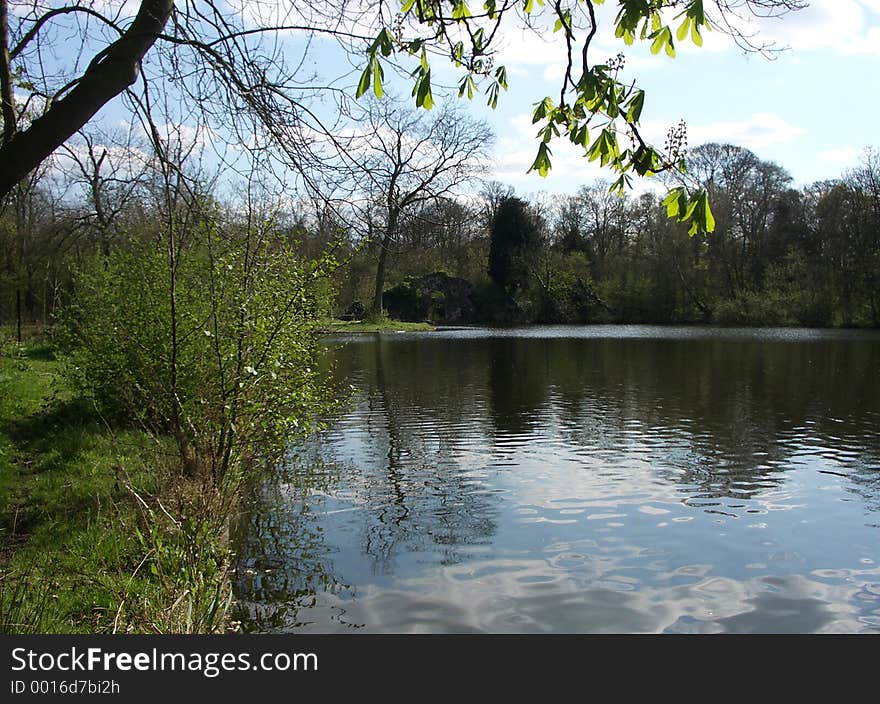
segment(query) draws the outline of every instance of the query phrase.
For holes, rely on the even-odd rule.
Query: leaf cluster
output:
[[[413,82],[412,96],[417,106],[430,110],[434,103],[429,53],[441,53],[464,73],[458,85],[458,97],[471,100],[484,89],[489,106],[496,107],[500,93],[508,87],[506,68],[493,63],[493,51],[503,16],[517,12],[530,23],[550,14],[554,32],[563,36],[568,64],[558,100],[547,96],[534,105],[533,124],[539,124],[537,153],[529,170],[546,177],[552,168],[552,141],[564,138],[583,150],[584,157],[618,174],[610,189],[621,194],[632,186],[634,176],[649,177],[662,172],[672,172],[685,190],[689,190],[685,163],[681,154],[667,155],[644,141],[639,130],[646,92],[619,79],[622,62],[591,63],[587,54],[597,29],[595,7],[605,0],[560,1],[545,5],[545,0],[523,0],[515,2],[485,1],[478,10],[462,0],[401,0],[401,26],[414,31],[413,37],[395,36],[384,27],[366,49],[367,61],[356,92],[358,98],[372,88],[377,97],[384,95],[382,62],[398,56],[418,57],[418,63],[409,76]],[[614,35],[626,45],[649,41],[651,53],[676,57],[676,42],[689,41],[702,47],[703,33],[713,29],[702,0],[618,0]],[[713,220],[707,197],[694,188],[686,200],[694,206],[683,208],[677,216],[693,226],[693,232],[712,232]]]

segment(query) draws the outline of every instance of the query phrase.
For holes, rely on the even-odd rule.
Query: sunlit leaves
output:
[[[372,63],[371,61],[363,72],[356,91],[356,97],[359,98],[369,89],[373,72],[372,69]]]
[[[373,62],[373,87],[375,96],[380,99],[383,97],[383,85],[384,73],[382,68],[380,62],[377,60]]]
[[[453,6],[452,15],[453,19],[461,21],[466,19],[472,17],[470,10],[467,5],[463,0],[457,0]]]
[[[690,31],[691,41],[697,46],[702,46],[703,40],[700,30],[704,27],[707,31],[711,31],[711,26],[708,22],[705,15],[702,0],[693,0],[683,13],[679,14],[678,17],[684,16],[684,19],[677,29],[676,36],[679,41],[684,41]]]
[[[371,57],[366,67],[361,76],[356,92],[356,97],[359,98],[368,91],[371,85],[372,85],[375,96],[381,99],[384,94],[383,86],[384,76],[384,71],[377,57]]]
[[[361,76],[356,92],[356,97],[360,98],[372,85],[377,98],[382,98],[384,94],[383,86],[384,74],[379,58],[379,53],[384,57],[390,57],[394,50],[391,33],[387,28],[383,28],[367,50],[368,62]]]
[[[590,161],[599,160],[601,165],[605,166],[619,161],[621,156],[617,140],[616,132],[607,128],[602,130],[599,136],[587,150],[587,156]]]
[[[570,32],[572,27],[572,18],[570,10],[565,10],[561,12],[554,25],[554,32],[557,32],[564,28]]]
[[[538,153],[533,163],[527,172],[536,171],[543,177],[547,176],[551,167],[550,156],[551,153],[549,147],[546,142],[542,141],[539,145]]]
[[[653,148],[648,146],[641,146],[632,153],[630,158],[633,169],[641,176],[652,176],[660,172],[664,167],[663,157]]]
[[[529,170],[546,177],[552,167],[550,145],[560,136],[582,149],[585,157],[617,172],[612,190],[619,193],[630,186],[635,175],[650,176],[663,172],[674,172],[685,182],[683,151],[664,154],[645,143],[638,129],[646,101],[645,92],[631,83],[625,84],[618,77],[625,61],[622,54],[603,63],[578,62],[587,55],[584,35],[574,13],[593,10],[575,6],[583,0],[521,0],[511,3],[486,0],[400,0],[400,13],[406,19],[393,30],[383,29],[367,49],[368,64],[357,87],[358,98],[371,89],[378,98],[384,93],[383,59],[396,52],[418,58],[419,64],[411,73],[412,95],[417,106],[430,110],[434,103],[429,57],[441,52],[464,74],[457,82],[458,97],[470,99],[485,91],[488,106],[496,108],[502,91],[508,90],[506,68],[494,64],[494,49],[500,35],[496,30],[502,14],[515,12],[535,23],[548,21],[547,28],[564,35],[570,61],[565,84],[558,99],[545,98],[533,106],[532,123],[537,124],[538,152]],[[702,31],[711,29],[702,0],[615,0],[614,35],[627,45],[646,41],[652,54],[676,57],[676,42],[690,41],[700,47],[704,41]],[[666,204],[671,216],[688,223],[697,231],[710,231],[714,223],[705,193],[684,188]],[[577,66],[581,76],[571,73]]]
[[[653,41],[650,48],[651,54],[656,54],[665,48],[666,54],[673,58],[675,57],[675,52],[671,30],[667,27],[662,27],[652,34]]]
[[[627,104],[626,120],[630,123],[636,123],[640,118],[644,103],[645,94],[643,90],[636,90]]]
[[[494,109],[496,108],[500,90],[508,90],[506,69],[502,66],[494,72],[494,81],[490,87],[488,93],[488,105]]]
[[[547,117],[548,113],[552,112],[554,108],[554,103],[550,97],[546,97],[544,100],[538,103],[533,113],[533,117],[532,122],[533,124]]]
[[[465,93],[466,93],[469,100],[473,99],[474,95],[477,90],[476,84],[473,78],[469,73],[462,78],[459,84],[459,97],[463,97]]]
[[[667,211],[668,218],[675,218],[685,211],[687,204],[687,193],[685,187],[677,187],[670,190],[662,202],[662,206],[666,207]]]
[[[699,232],[712,233],[715,228],[715,220],[710,207],[706,190],[700,189],[695,192],[688,198],[687,190],[680,186],[670,190],[662,204],[667,210],[667,216],[680,222],[690,224],[688,234],[693,236]]]
[[[416,98],[416,106],[429,110],[433,107],[434,102],[431,90],[431,73],[430,68],[426,69],[420,65],[416,71],[419,75],[411,94]]]
[[[609,188],[609,192],[614,193],[622,197],[628,189],[632,189],[632,179],[629,175],[624,173],[618,179],[613,182]]]
[[[378,35],[368,50],[368,54],[374,56],[378,50],[381,52],[382,56],[387,57],[393,53],[393,42],[391,34],[387,28],[383,28]]]

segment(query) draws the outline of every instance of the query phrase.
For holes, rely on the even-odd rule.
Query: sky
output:
[[[866,146],[880,146],[876,127],[880,110],[880,0],[813,0],[808,8],[779,19],[760,22],[760,38],[786,48],[771,58],[741,50],[731,39],[716,32],[706,36],[702,49],[686,43],[679,44],[676,58],[651,54],[646,45],[628,47],[606,32],[599,34],[594,56],[612,56],[622,50],[627,58],[625,75],[647,91],[642,119],[643,133],[661,147],[669,128],[683,119],[687,124],[689,146],[712,141],[733,143],[753,150],[759,158],[780,164],[792,175],[795,187],[840,176],[847,169],[856,166]],[[480,110],[498,134],[494,177],[525,193],[540,191],[571,193],[583,182],[614,175],[591,164],[575,150],[561,143],[554,147],[553,171],[545,178],[525,173],[534,158],[536,125],[531,125],[531,106],[545,95],[557,95],[563,68],[558,47],[533,36],[513,37],[499,59],[508,68],[510,88],[495,111]]]
[[[668,129],[682,120],[686,121],[690,147],[711,141],[728,142],[751,149],[761,159],[777,162],[791,174],[795,188],[839,176],[857,164],[865,148],[880,145],[875,129],[880,113],[880,0],[812,0],[807,8],[779,19],[752,22],[746,30],[758,32],[754,40],[774,43],[780,50],[771,58],[739,48],[730,38],[718,32],[705,34],[702,49],[687,42],[679,43],[676,58],[651,54],[646,42],[629,47],[613,37],[613,17],[618,3],[608,0],[599,10],[599,30],[590,55],[601,60],[622,52],[627,56],[623,82],[635,81],[646,93],[641,132],[651,142],[662,147]],[[506,65],[510,89],[501,95],[497,109],[491,110],[479,96],[465,106],[473,115],[489,122],[496,134],[495,157],[488,177],[513,186],[520,195],[570,193],[599,178],[614,180],[615,174],[587,161],[580,151],[561,140],[552,142],[553,169],[546,178],[526,173],[535,156],[538,143],[531,117],[534,104],[548,95],[558,97],[565,56],[559,33],[545,39],[517,28],[502,34],[496,63]],[[352,59],[329,49],[317,52],[307,70],[316,66],[328,75],[348,73],[353,93],[359,72],[352,68]],[[455,83],[461,77],[437,58],[432,65],[435,82]],[[125,120],[119,97],[100,114],[105,123]],[[246,2],[244,8],[291,6],[282,0],[261,0],[261,4]],[[636,190],[651,187],[651,182],[641,181]],[[132,11],[139,4],[130,0]]]

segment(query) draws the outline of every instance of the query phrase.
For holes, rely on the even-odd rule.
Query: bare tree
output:
[[[59,151],[59,164],[63,170],[65,179],[73,186],[81,188],[86,207],[77,220],[77,225],[93,232],[97,238],[101,254],[107,257],[123,216],[141,192],[145,184],[148,165],[148,152],[132,141],[132,133],[104,135],[94,132],[81,131],[77,141],[65,143]]]
[[[382,315],[385,274],[389,251],[397,242],[402,215],[409,209],[453,195],[457,189],[479,177],[487,165],[494,137],[487,125],[469,118],[451,107],[445,107],[435,114],[427,114],[390,101],[373,104],[369,114],[369,128],[352,155],[357,169],[352,175],[364,184],[371,201],[376,204],[379,215],[374,241],[378,248],[373,307],[374,314]]]
[[[141,61],[160,35],[171,15],[174,5],[173,0],[143,0],[133,21],[123,30],[109,17],[101,15],[88,4],[83,3],[47,10],[38,10],[38,4],[33,2],[31,20],[26,31],[24,20],[19,23],[17,42],[9,46],[8,0],[0,0],[0,86],[2,97],[4,122],[0,158],[4,166],[0,171],[0,195],[4,195],[62,144],[92,119],[99,109],[134,83],[139,76]],[[117,30],[118,38],[95,54],[82,74],[54,91],[43,95],[47,108],[26,126],[20,127],[14,97],[14,81],[13,60],[26,57],[34,46],[37,54],[41,51],[40,32],[55,17],[76,13],[96,18]]]

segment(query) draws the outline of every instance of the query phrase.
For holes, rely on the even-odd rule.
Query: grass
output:
[[[168,442],[135,428],[115,427],[105,422],[85,401],[74,397],[62,374],[62,366],[49,344],[35,339],[20,347],[8,339],[0,339],[0,632],[23,633],[134,632],[202,632],[219,630],[231,597],[225,568],[228,556],[215,521],[208,520],[206,511],[192,510],[206,503],[203,488],[171,481],[175,452]]]
[[[434,331],[436,327],[426,322],[411,322],[399,321],[385,318],[379,321],[347,321],[336,319],[325,319],[320,326],[320,331],[326,334],[347,333],[407,332],[424,331]]]

